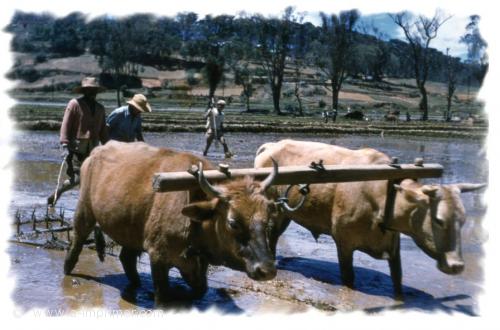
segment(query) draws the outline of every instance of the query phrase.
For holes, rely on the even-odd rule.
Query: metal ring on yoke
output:
[[[303,185],[293,184],[288,186],[283,196],[283,197],[278,198],[278,203],[284,207],[287,211],[292,212],[296,211],[302,206],[309,191],[308,185]],[[290,191],[293,186],[297,186],[299,187],[299,191],[302,195],[302,196],[299,202],[296,206],[292,207],[288,204],[288,195]]]

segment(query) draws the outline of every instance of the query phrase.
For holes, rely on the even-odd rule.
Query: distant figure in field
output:
[[[80,97],[71,99],[66,107],[60,131],[60,137],[61,155],[67,165],[67,174],[69,179],[63,182],[62,187],[57,190],[57,199],[64,192],[78,185],[80,181],[80,167],[84,160],[89,156],[91,151],[100,143],[105,144],[109,139],[105,121],[105,111],[103,105],[96,101],[97,94],[104,91],[104,87],[100,86],[96,78],[92,77],[85,77],[82,81],[80,86],[73,89],[74,93],[84,94]],[[48,198],[49,206],[55,205],[55,193]]]
[[[116,109],[107,117],[106,124],[108,126],[110,139],[125,142],[144,141],[142,133],[142,122],[141,113],[146,112],[151,112],[152,110],[145,96],[141,94],[135,94],[132,99],[128,100],[126,105]]]
[[[335,122],[337,117],[337,110],[335,109],[334,108],[332,112],[325,110],[322,112],[322,116],[324,119],[324,123],[328,123],[329,118],[332,118],[332,121]]]
[[[205,114],[206,124],[206,145],[202,155],[206,156],[213,140],[216,139],[223,145],[225,156],[227,159],[233,156],[228,147],[223,135],[224,133],[224,127],[223,123],[224,119],[224,108],[226,103],[223,99],[216,102],[216,107],[209,108]]]
[[[411,121],[411,116],[409,112],[407,110],[406,115],[406,120],[407,122]]]
[[[324,120],[324,123],[328,123],[328,119],[330,116],[330,115],[329,111],[325,110],[322,112],[322,116]]]

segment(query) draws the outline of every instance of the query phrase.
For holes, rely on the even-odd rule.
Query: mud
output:
[[[480,224],[485,211],[480,192],[462,195],[469,220],[463,228],[463,250],[467,268],[461,275],[449,276],[438,271],[435,262],[418,249],[410,238],[402,236],[402,256],[404,301],[394,300],[392,293],[392,286],[387,262],[374,259],[360,252],[354,253],[355,276],[355,291],[342,286],[334,243],[330,237],[322,236],[316,242],[310,233],[299,226],[292,224],[280,240],[278,248],[278,274],[275,280],[263,283],[251,281],[244,274],[221,267],[211,267],[209,275],[209,291],[202,299],[191,301],[180,301],[172,305],[172,309],[195,309],[203,311],[214,308],[222,313],[251,314],[266,312],[302,312],[312,308],[331,313],[342,311],[363,310],[371,314],[390,309],[413,310],[428,312],[456,312],[468,315],[479,315],[478,297],[482,290],[483,270],[481,264],[483,254],[481,246],[488,236]],[[63,276],[62,267],[65,251],[45,249],[19,244],[11,244],[8,251],[11,257],[11,273],[16,276],[16,285],[12,298],[20,309],[26,311],[36,307],[46,308],[63,312],[88,307],[101,307],[112,310],[153,309],[152,288],[147,255],[143,254],[139,267],[143,287],[135,292],[127,291],[127,281],[117,258],[109,254],[104,264],[99,262],[93,250],[85,249],[76,267],[74,276]],[[373,147],[399,159],[400,163],[413,162],[414,157],[422,157],[429,162],[441,163],[445,169],[443,178],[426,181],[443,183],[460,182],[488,182],[486,157],[482,146],[475,141],[419,138],[394,138],[343,136],[330,137],[311,135],[255,134],[233,133],[226,136],[228,144],[236,156],[228,161],[224,160],[222,146],[213,145],[208,156],[214,163],[227,162],[233,167],[252,167],[255,150],[263,143],[287,138],[304,139],[337,144],[351,148]],[[14,138],[18,146],[18,152],[12,166],[17,174],[12,191],[11,214],[18,210],[28,215],[36,207],[36,213],[44,214],[46,198],[55,188],[60,162],[57,134],[53,132],[17,132]],[[145,138],[151,145],[166,146],[201,154],[204,141],[201,133],[146,133]],[[79,193],[75,190],[64,194],[57,205],[65,208],[65,215],[71,218]],[[189,290],[176,271],[172,269],[170,276],[175,287],[182,292]]]

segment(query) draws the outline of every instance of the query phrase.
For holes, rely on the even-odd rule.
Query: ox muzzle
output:
[[[455,275],[460,274],[464,270],[465,264],[461,256],[455,251],[445,252],[441,257],[438,262],[438,269],[444,273],[451,275]]]

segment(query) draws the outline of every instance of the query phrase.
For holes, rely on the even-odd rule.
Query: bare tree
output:
[[[360,15],[357,10],[352,10],[343,12],[338,15],[333,14],[329,16],[321,12],[322,24],[322,39],[315,51],[316,56],[315,61],[322,73],[325,79],[329,83],[324,86],[332,92],[332,109],[338,109],[339,92],[346,77],[347,68],[352,50],[353,40],[353,29]]]
[[[301,90],[302,78],[302,71],[306,66],[307,62],[306,59],[308,48],[307,40],[308,36],[307,25],[303,24],[303,21],[306,14],[305,12],[292,16],[291,19],[294,24],[294,31],[292,35],[294,47],[292,48],[290,53],[291,61],[291,65],[293,69],[294,89],[294,94],[298,104],[298,108],[299,116],[304,116]]]
[[[408,12],[404,11],[396,14],[389,14],[393,21],[403,30],[405,37],[409,44],[413,61],[415,78],[417,87],[421,95],[421,99],[419,104],[419,108],[422,113],[422,120],[428,120],[428,104],[427,91],[425,87],[428,78],[430,58],[429,49],[431,41],[436,38],[439,28],[452,16],[444,16],[442,12],[436,11],[433,17],[430,19],[422,15],[415,17]]]
[[[447,48],[447,68],[446,66],[447,78],[448,87],[447,94],[447,109],[445,117],[446,121],[451,121],[451,105],[453,96],[456,90],[457,79],[457,75],[459,68],[460,61],[458,58],[454,58],[448,54],[449,52],[449,48]]]

